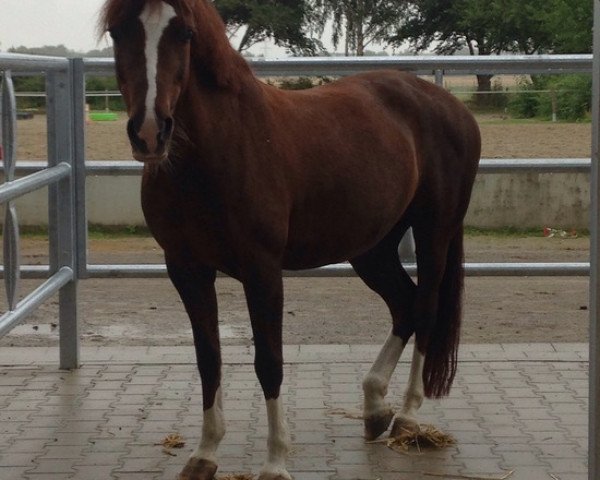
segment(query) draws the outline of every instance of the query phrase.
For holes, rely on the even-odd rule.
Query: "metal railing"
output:
[[[79,364],[79,343],[77,306],[77,290],[75,224],[75,172],[77,168],[73,145],[74,98],[71,62],[61,58],[37,57],[15,55],[0,58],[0,68],[2,72],[2,132],[4,184],[0,186],[0,203],[4,204],[5,214],[3,233],[4,277],[8,311],[0,317],[0,336],[4,335],[27,317],[40,305],[55,294],[59,294],[60,350],[60,368],[77,368]],[[43,72],[46,76],[48,159],[47,168],[18,179],[16,177],[16,125],[17,111],[11,69],[21,72]],[[16,198],[44,187],[48,188],[49,242],[49,264],[45,273],[46,279],[38,288],[21,298],[20,281],[23,268],[20,264],[20,241],[18,217],[14,202]]]
[[[166,276],[165,265],[87,264],[87,238],[88,232],[85,201],[85,178],[87,174],[100,175],[139,175],[142,168],[139,163],[130,161],[108,162],[86,162],[84,157],[85,133],[85,75],[114,75],[114,63],[112,59],[77,59],[71,60],[8,54],[0,56],[0,70],[16,69],[20,72],[46,72],[48,80],[48,106],[60,105],[60,112],[50,108],[48,113],[50,170],[40,172],[39,162],[22,162],[16,167],[18,172],[28,174],[16,188],[10,179],[0,192],[0,202],[6,201],[16,191],[23,193],[39,186],[40,180],[46,181],[50,176],[59,181],[63,175],[69,175],[70,200],[76,200],[68,207],[60,207],[67,198],[57,199],[54,193],[50,193],[51,205],[50,230],[54,239],[50,251],[65,252],[65,245],[70,245],[69,252],[73,257],[67,264],[77,272],[74,278],[105,278],[112,277],[145,278]],[[252,68],[259,76],[345,75],[367,70],[398,68],[433,77],[438,84],[443,83],[444,75],[460,75],[480,73],[537,74],[591,72],[592,55],[563,55],[556,56],[433,57],[295,58],[283,60],[265,60],[251,61]],[[584,276],[589,274],[589,262],[565,263],[469,263],[465,265],[467,276],[513,276],[517,275]],[[480,174],[519,172],[554,173],[590,172],[590,159],[524,159],[494,160],[482,159],[480,166]],[[57,253],[47,266],[22,265],[18,268],[11,259],[5,260],[5,277],[9,284],[17,271],[25,278],[44,278],[56,271]],[[349,264],[339,264],[305,271],[284,272],[286,276],[353,276],[354,272]],[[58,226],[55,212],[74,211],[75,220],[69,224],[71,236],[67,238],[67,227]],[[7,217],[5,240],[10,237],[11,225],[15,225],[13,238],[18,237],[16,217]],[[0,331],[0,336],[17,323],[16,318]],[[66,93],[59,99],[55,90],[59,84]],[[413,274],[416,270],[416,264],[407,264],[407,270]],[[5,174],[7,180],[15,175],[14,164],[12,170]],[[62,79],[54,86],[53,79],[60,74]],[[61,337],[74,335],[61,329]],[[71,160],[59,165],[58,158]]]
[[[293,58],[281,60],[254,60],[249,62],[256,74],[262,77],[322,76],[339,76],[377,69],[401,69],[421,75],[432,75],[438,84],[443,84],[444,75],[487,74],[534,74],[591,73],[592,55],[554,55],[524,56],[495,56],[491,57],[447,56],[321,58]],[[466,263],[466,275],[475,276],[512,276],[516,275],[585,276],[589,274],[589,262],[573,262],[569,263]],[[483,159],[480,164],[480,173],[509,173],[513,171],[543,173],[559,173],[590,172],[590,159],[531,159],[491,160]],[[93,277],[166,276],[166,268],[162,265],[88,265],[82,257],[81,264],[86,266],[86,275]],[[87,162],[87,169],[97,175],[138,174],[141,168],[136,162]],[[349,264],[340,264],[304,271],[284,272],[288,276],[353,276],[354,272]],[[111,74],[115,66],[111,59],[84,59],[86,74]],[[413,274],[416,270],[416,264],[407,264],[407,271]]]

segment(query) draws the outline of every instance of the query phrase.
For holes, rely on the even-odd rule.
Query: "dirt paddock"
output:
[[[587,342],[588,328],[588,277],[473,277],[466,280],[463,341],[470,343],[530,342]],[[192,343],[188,321],[177,295],[167,279],[89,279],[80,282],[79,292],[83,343],[89,345],[184,345]],[[390,327],[389,315],[382,301],[356,278],[322,279],[289,279],[285,280],[284,340],[287,344],[382,343]],[[478,116],[483,138],[483,158],[535,157],[588,157],[590,153],[590,124],[515,123],[496,115]],[[540,225],[540,236],[510,237],[468,236],[466,244],[466,261],[588,261],[588,238],[564,239],[542,237]],[[251,343],[250,326],[241,287],[231,279],[219,278],[218,287],[222,342],[233,346]],[[90,263],[161,263],[163,256],[152,239],[129,237],[90,240]],[[45,345],[58,343],[57,298],[52,298],[28,321],[0,340],[0,345]],[[123,117],[116,122],[92,123],[87,126],[87,157],[96,160],[113,160],[129,158]],[[18,129],[19,140],[18,159],[45,159],[45,119],[40,116],[28,121],[19,121]],[[22,241],[22,264],[44,263],[48,248],[44,240],[26,237]],[[22,281],[22,291],[28,293],[39,281]]]

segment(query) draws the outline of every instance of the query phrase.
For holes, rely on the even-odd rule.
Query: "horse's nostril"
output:
[[[139,136],[137,132],[138,128],[136,125],[137,122],[133,119],[130,119],[127,124],[127,133],[131,143],[135,148],[141,152],[145,153],[149,152],[146,144]]]
[[[163,121],[161,126],[160,137],[161,142],[165,143],[169,138],[172,132],[173,128],[173,119],[170,117],[166,117]]]

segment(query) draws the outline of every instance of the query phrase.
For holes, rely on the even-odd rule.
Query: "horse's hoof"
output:
[[[389,409],[381,413],[367,417],[366,416],[364,420],[365,436],[366,440],[370,441],[375,439],[387,430],[394,416],[394,412],[390,409]]]
[[[258,480],[292,480],[291,476],[284,467],[280,466],[265,465],[265,466],[261,471],[259,475]]]
[[[390,435],[391,438],[395,438],[407,433],[408,432],[418,432],[420,429],[420,425],[418,421],[413,417],[401,414],[397,414],[395,418],[393,424]]]
[[[213,480],[218,467],[215,463],[205,459],[195,458],[191,457],[179,475],[178,480]]]

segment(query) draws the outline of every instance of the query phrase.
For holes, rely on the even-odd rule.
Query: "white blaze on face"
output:
[[[156,8],[146,5],[139,18],[144,28],[146,40],[145,45],[145,52],[147,79],[148,88],[146,96],[145,124],[151,121],[155,123],[155,104],[157,93],[157,74],[159,57],[158,53],[159,44],[163,34],[170,21],[177,15],[172,6],[161,1]]]

